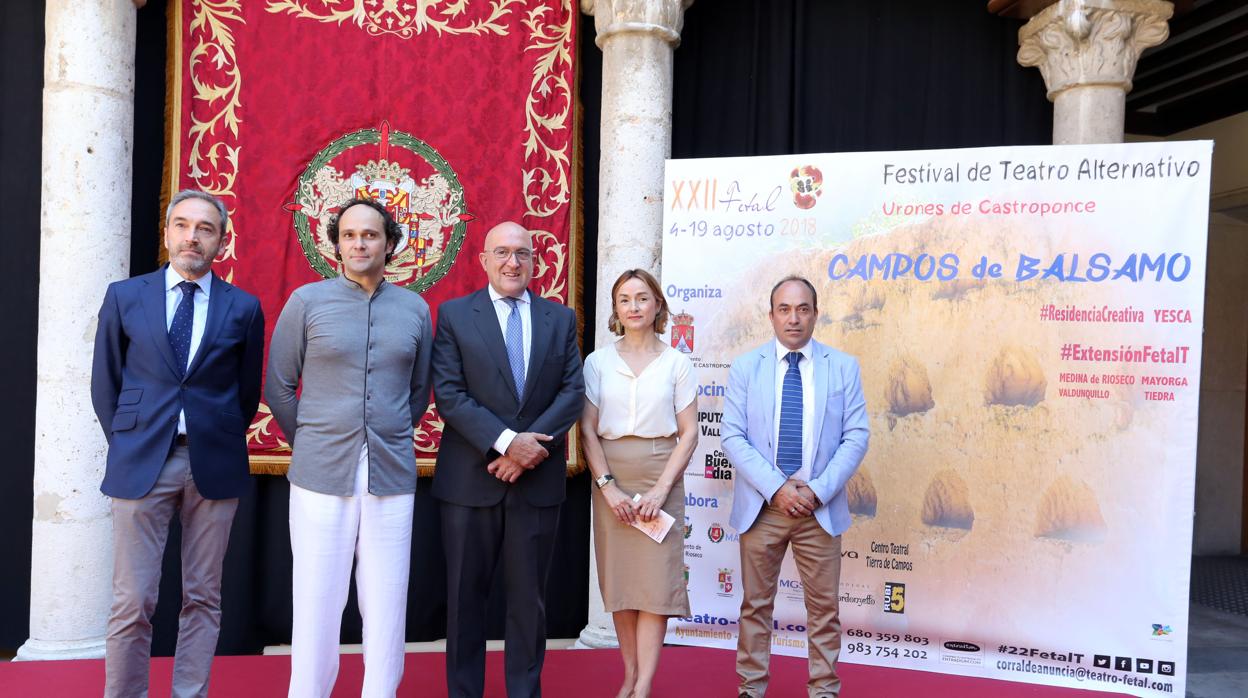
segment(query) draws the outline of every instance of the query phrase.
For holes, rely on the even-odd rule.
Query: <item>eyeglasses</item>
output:
[[[494,259],[501,263],[508,261],[514,255],[517,262],[522,264],[530,262],[533,257],[533,250],[525,248],[520,248],[512,250],[507,248],[499,247],[491,250],[491,254]]]

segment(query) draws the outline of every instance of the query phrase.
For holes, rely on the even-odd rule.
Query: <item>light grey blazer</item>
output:
[[[832,535],[839,535],[849,528],[851,521],[844,487],[861,462],[868,448],[869,425],[858,362],[855,358],[811,339],[814,362],[814,452],[809,485],[823,504],[815,512],[816,520]],[[737,470],[730,524],[740,532],[748,531],[764,506],[784,483],[787,477],[774,465],[775,376],[777,358],[774,339],[738,357],[731,366],[721,430],[721,441],[726,454]]]

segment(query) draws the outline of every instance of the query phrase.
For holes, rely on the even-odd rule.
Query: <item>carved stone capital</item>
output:
[[[605,40],[614,35],[627,32],[636,33],[649,33],[660,37],[674,48],[679,45],[683,21],[684,10],[693,4],[694,0],[579,0],[582,12],[595,16],[596,45],[602,48]]]
[[[1039,68],[1045,81],[1049,100],[1053,101],[1060,92],[1073,87],[1091,85],[1117,86],[1129,93],[1138,58],[1144,49],[1161,44],[1169,37],[1168,20],[1173,14],[1173,3],[1162,0],[1060,0],[1035,16],[1020,29],[1018,61],[1023,66]]]

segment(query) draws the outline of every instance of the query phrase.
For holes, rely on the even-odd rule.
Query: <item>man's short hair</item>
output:
[[[328,226],[327,234],[335,249],[335,254],[340,262],[342,257],[338,251],[339,235],[339,222],[341,215],[351,208],[358,205],[364,205],[378,212],[383,218],[383,224],[387,245],[396,250],[403,237],[402,230],[400,226],[388,210],[381,204],[374,199],[361,197],[352,199],[342,204],[337,215],[332,217]],[[385,261],[388,265],[393,257],[393,251],[387,251]]]
[[[220,223],[219,233],[224,234],[228,227],[228,212],[224,203],[217,197],[204,191],[192,189],[183,189],[175,194],[171,199],[166,209],[165,224],[166,228],[170,223],[173,209],[178,204],[189,199],[198,199],[210,203],[218,212]]]
[[[817,298],[817,293],[812,283],[805,278],[799,275],[790,275],[783,278],[774,285],[771,291],[769,299],[769,309],[774,310],[774,295],[779,288],[786,283],[791,282],[799,282],[805,285],[810,291],[812,298],[812,309],[818,311]]]

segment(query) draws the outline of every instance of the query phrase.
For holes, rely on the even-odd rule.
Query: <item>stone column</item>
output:
[[[99,491],[107,446],[91,405],[89,389],[96,311],[109,282],[127,277],[129,269],[133,137],[136,6],[134,0],[48,0],[46,5],[42,145],[42,189],[35,460],[31,580],[30,637],[16,655],[20,660],[102,657],[106,622],[111,600],[112,545],[109,502]]]
[[[581,0],[581,10],[595,17],[596,44],[603,52],[601,121],[596,319],[596,346],[602,346],[611,336],[604,330],[612,308],[611,285],[622,271],[639,267],[660,276],[664,160],[670,157],[673,53],[680,40],[684,11],[694,0]],[[616,647],[617,643],[611,617],[604,610],[599,590],[591,537],[589,619],[578,640],[577,647]]]
[[[1139,56],[1144,49],[1161,44],[1168,36],[1168,20],[1173,12],[1173,3],[1161,0],[1061,0],[1033,16],[1020,30],[1018,60],[1021,65],[1039,68],[1046,83],[1048,99],[1054,103],[1053,144],[1122,143],[1124,132],[1125,96],[1132,88],[1132,79]]]

